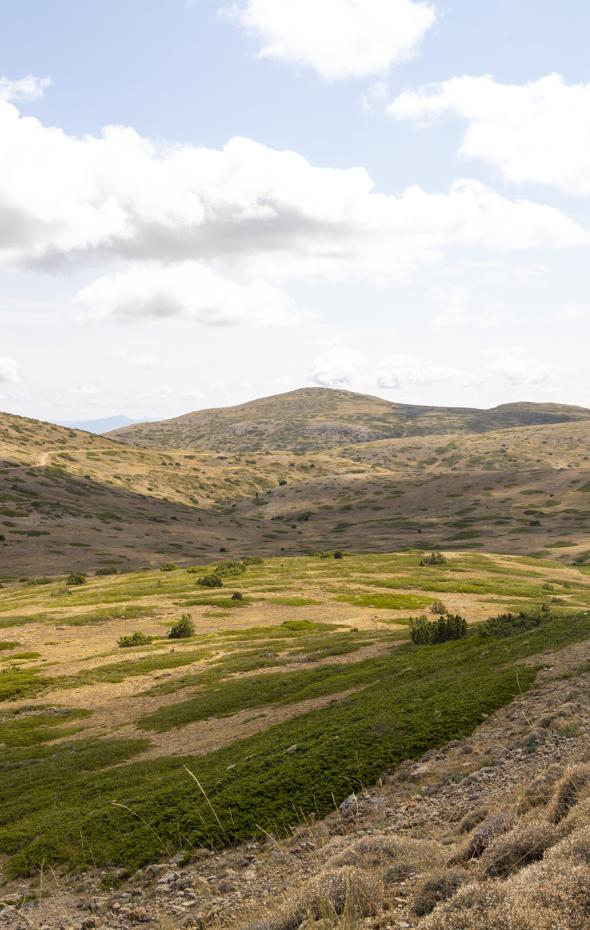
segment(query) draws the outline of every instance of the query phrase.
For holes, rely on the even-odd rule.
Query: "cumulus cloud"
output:
[[[0,358],[0,383],[11,384],[18,383],[20,379],[19,374],[19,366],[16,360],[9,358]]]
[[[244,138],[234,138],[221,150],[188,146],[158,146],[127,127],[109,127],[99,136],[74,137],[29,117],[22,117],[14,106],[0,100],[0,265],[39,264],[49,268],[56,261],[117,257],[133,261],[157,259],[166,262],[196,261],[211,263],[254,278],[303,278],[388,280],[405,278],[418,264],[439,260],[452,246],[506,249],[570,246],[590,241],[587,233],[560,210],[523,200],[510,200],[476,181],[457,181],[446,194],[431,194],[414,185],[398,196],[378,193],[365,169],[317,168],[295,152],[274,150]]]
[[[365,358],[361,352],[342,347],[334,347],[320,354],[314,362],[309,376],[311,381],[320,386],[332,388],[346,388],[351,386],[362,374],[366,362]]]
[[[567,193],[590,194],[590,84],[568,85],[560,75],[553,74],[523,85],[510,85],[497,82],[490,76],[462,76],[399,95],[387,109],[396,118],[426,123],[445,114],[451,114],[468,122],[467,130],[460,148],[460,155],[484,161],[512,182],[532,182],[554,186]]]
[[[574,304],[567,304],[558,309],[553,316],[556,321],[561,322],[576,323],[590,320],[590,305]]]
[[[513,386],[532,386],[546,383],[551,380],[552,372],[545,364],[530,356],[526,350],[515,349],[510,352],[499,354],[487,364],[486,369],[490,374],[497,375]]]
[[[149,262],[99,278],[77,293],[75,301],[86,309],[90,318],[97,320],[112,318],[126,321],[183,317],[208,325],[225,325],[243,323],[285,323],[297,317],[290,298],[278,289],[261,280],[255,280],[247,284],[238,284],[224,278],[207,267],[195,262],[187,261],[166,266],[157,262]]]
[[[432,4],[410,0],[295,0],[241,0],[225,11],[232,20],[252,34],[261,46],[258,56],[313,68],[322,78],[329,80],[352,79],[384,74],[394,65],[413,56],[428,30],[437,18]]]
[[[51,83],[49,77],[39,78],[32,75],[29,75],[20,79],[12,80],[0,75],[0,100],[7,101],[14,101],[35,100],[43,97],[47,88]]]
[[[430,386],[441,384],[460,383],[464,384],[470,379],[466,374],[452,367],[426,363],[414,356],[408,355],[394,355],[383,361],[377,374],[377,386],[382,389],[393,390]]]

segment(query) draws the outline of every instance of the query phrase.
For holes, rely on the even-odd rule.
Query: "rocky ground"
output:
[[[149,866],[111,891],[104,890],[105,872],[69,877],[46,873],[31,881],[7,882],[0,889],[0,929],[10,930],[105,930],[256,927],[272,930],[293,930],[318,918],[349,927],[360,925],[372,930],[398,930],[419,927],[436,930],[581,930],[590,925],[590,716],[590,643],[583,643],[534,660],[543,666],[536,688],[489,718],[469,739],[454,742],[384,775],[379,784],[349,798],[324,821],[310,821],[285,840],[270,837],[219,853],[201,850],[182,862],[179,858]]]

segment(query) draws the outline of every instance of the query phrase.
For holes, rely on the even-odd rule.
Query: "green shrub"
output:
[[[430,608],[431,613],[439,616],[443,616],[447,614],[447,610],[443,602],[439,600],[435,600],[432,604]]]
[[[138,631],[137,631],[132,634],[120,637],[118,641],[118,646],[121,648],[128,648],[136,646],[148,645],[152,643],[153,637],[150,636]]]
[[[104,567],[96,570],[95,575],[98,576],[110,576],[118,573],[118,570],[115,568]]]
[[[334,559],[335,559],[339,560],[344,558],[344,554],[341,550],[336,550],[333,555]]]
[[[160,571],[163,572],[170,572],[178,570],[179,566],[175,563],[169,562],[171,563],[166,563],[160,567]]]
[[[428,555],[423,557],[420,562],[420,566],[437,566],[442,565],[447,563],[447,560],[443,553],[437,551],[433,551]]]
[[[434,621],[428,621],[426,617],[422,617],[410,621],[411,639],[416,645],[434,645],[453,640],[459,640],[466,637],[468,629],[466,620],[459,615],[446,615]]]
[[[233,560],[222,560],[215,567],[215,573],[219,576],[234,576],[242,574],[245,572],[246,568],[245,564],[241,561]]]
[[[77,572],[73,572],[68,575],[66,582],[67,586],[79,586],[83,585],[87,583],[87,578],[86,574]]]
[[[168,634],[168,639],[178,639],[189,638],[193,636],[195,632],[195,627],[192,621],[190,614],[184,613],[178,621],[173,625]]]
[[[241,592],[237,591],[232,594],[231,599],[234,601],[242,601],[243,599],[243,595]]]
[[[521,611],[516,614],[508,613],[489,618],[477,629],[482,636],[499,637],[512,636],[538,627],[555,619],[549,607],[544,604],[530,609]]]
[[[218,574],[214,573],[202,577],[198,579],[197,584],[204,587],[215,588],[219,588],[223,587],[223,580]]]

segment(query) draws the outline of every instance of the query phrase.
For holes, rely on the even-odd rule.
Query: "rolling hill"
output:
[[[521,403],[503,405],[489,410],[466,408],[425,407],[391,403],[383,399],[341,390],[306,388],[230,407],[198,411],[169,420],[134,425],[110,432],[111,438],[143,447],[184,448],[240,452],[288,450],[305,451],[322,450],[348,444],[413,436],[461,433],[480,433],[503,428],[590,420],[590,410],[566,405]]]
[[[293,554],[338,548],[364,552],[436,547],[550,556],[566,562],[586,562],[590,556],[590,416],[578,407],[515,405],[486,412],[453,411],[455,418],[464,417],[460,431],[359,441],[361,432],[376,432],[375,403],[383,410],[396,406],[346,392],[310,391],[282,395],[285,405],[281,415],[281,398],[269,398],[244,408],[267,411],[261,429],[268,430],[271,410],[285,437],[294,429],[301,438],[302,422],[321,427],[318,410],[332,404],[332,425],[348,442],[319,452],[278,449],[252,452],[144,447],[118,441],[119,433],[104,437],[9,415],[0,415],[0,550],[3,577],[115,567],[125,570],[168,562],[213,561],[223,549],[233,556]],[[490,418],[570,417],[568,421],[479,430],[484,413]],[[451,420],[438,408],[415,408],[432,428],[447,429]],[[288,412],[303,406],[309,405],[310,420],[297,420]],[[223,442],[213,426],[211,442]],[[237,407],[226,413],[231,421]],[[475,431],[466,432],[468,419]]]

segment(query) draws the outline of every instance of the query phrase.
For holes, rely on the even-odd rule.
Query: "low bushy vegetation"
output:
[[[190,615],[191,614],[185,613],[181,617],[171,628],[168,634],[168,639],[183,639],[192,637],[195,633],[195,627]]]
[[[468,631],[467,621],[459,615],[451,615],[447,614],[434,621],[429,621],[425,616],[410,621],[410,630],[412,642],[418,645],[434,645],[465,638]]]
[[[219,574],[213,573],[201,577],[198,579],[197,584],[203,587],[214,588],[221,588],[224,584],[222,579]]]
[[[153,641],[153,637],[145,634],[139,631],[134,632],[134,633],[120,637],[118,641],[118,646],[121,648],[127,648],[146,645],[150,645]]]

